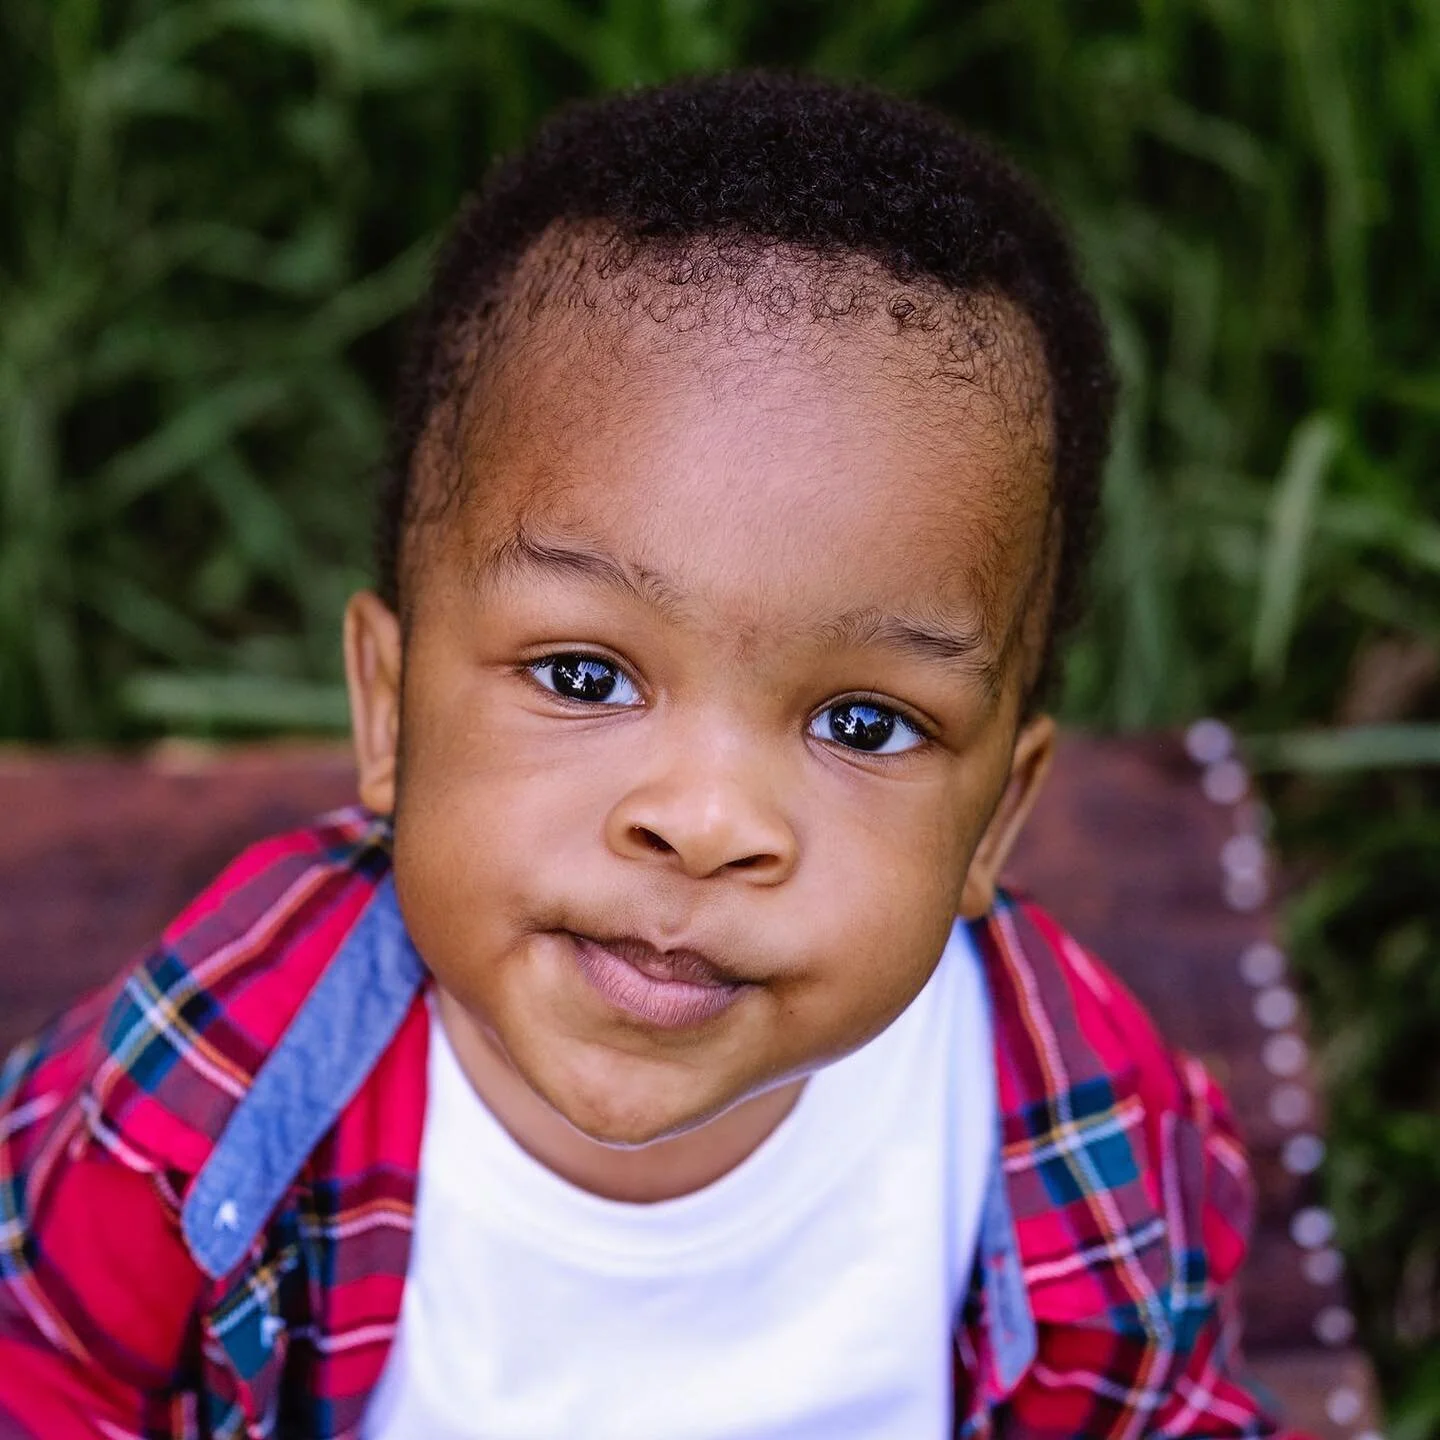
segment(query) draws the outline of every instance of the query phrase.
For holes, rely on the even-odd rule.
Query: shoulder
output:
[[[1253,1185],[1223,1097],[1197,1060],[1167,1046],[1151,1019],[1123,983],[1040,907],[1007,897],[974,927],[994,998],[997,1067],[1002,1095],[1003,1176],[1018,1261],[1037,1335],[1031,1365],[1005,1399],[1021,1431],[1052,1434],[1063,1419],[1065,1433],[1272,1434],[1275,1429],[1234,1375],[1238,1270],[1244,1257],[1253,1208]]]
[[[1010,1077],[1013,1101],[1023,1101],[1026,1092],[1053,1092],[1081,1079],[1101,1076],[1128,1081],[1126,1088],[1140,1091],[1148,1105],[1170,1109],[1186,1105],[1188,1059],[1170,1047],[1138,999],[1104,962],[1066,930],[1047,910],[1027,898],[1003,895],[993,910],[975,927],[977,944],[985,961],[998,1035],[1015,1055],[1017,1067]]]
[[[390,869],[386,826],[369,812],[354,808],[334,813],[303,829],[262,841],[243,852],[163,931],[155,946],[102,996],[79,1007],[34,1045],[23,1062],[29,1094],[66,1082],[94,1137],[133,1168],[193,1174],[203,1163],[227,1121]]]
[[[1203,1247],[1211,1282],[1227,1279],[1240,1262],[1254,1204],[1253,1182],[1228,1100],[1198,1059],[1168,1044],[1138,999],[1106,965],[1033,901],[1006,896],[976,928],[992,996],[1002,1128],[1011,1165],[1047,1170],[1051,1154],[1086,1162],[1083,1185],[1118,1200],[1139,1227],[1162,1216],[1172,1261]]]

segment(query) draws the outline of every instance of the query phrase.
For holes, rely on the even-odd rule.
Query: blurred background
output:
[[[1168,726],[1213,713],[1235,727],[1264,788],[1289,875],[1288,938],[1308,991],[1332,1117],[1326,1183],[1351,1267],[1362,1331],[1386,1390],[1391,1440],[1440,1436],[1440,298],[1440,4],[1433,0],[103,0],[5,0],[0,7],[0,741],[73,745],[338,731],[344,720],[337,637],[343,598],[368,578],[370,498],[404,313],[421,288],[437,231],[487,164],[563,98],[702,69],[764,62],[864,78],[936,103],[1027,165],[1068,215],[1109,320],[1125,383],[1091,621],[1072,651],[1061,710],[1067,723],[1104,730]]]

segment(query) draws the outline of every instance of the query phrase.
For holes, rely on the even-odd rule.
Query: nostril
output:
[[[640,841],[650,849],[659,853],[672,853],[674,848],[662,837],[657,833],[645,827],[635,826],[633,832]]]

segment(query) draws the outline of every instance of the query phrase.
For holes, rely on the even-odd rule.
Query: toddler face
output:
[[[680,333],[582,312],[546,318],[545,344],[522,336],[509,350],[485,413],[464,429],[462,492],[416,549],[398,684],[400,631],[372,596],[353,602],[349,625],[364,799],[394,813],[394,873],[407,926],[453,1011],[540,1097],[586,1137],[637,1146],[682,1132],[860,1046],[886,1026],[925,985],[957,911],[979,912],[1048,751],[1049,722],[1018,725],[1038,591],[1044,586],[1045,449],[996,398],[928,381],[914,342],[859,322],[818,341]]]

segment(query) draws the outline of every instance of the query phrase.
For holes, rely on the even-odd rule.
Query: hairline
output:
[[[441,521],[473,485],[463,451],[475,440],[482,406],[501,392],[502,383],[481,373],[488,367],[497,372],[536,332],[536,323],[555,300],[590,311],[600,310],[602,299],[583,289],[586,260],[619,244],[631,247],[634,255],[683,260],[697,245],[721,246],[736,238],[724,229],[679,237],[636,237],[617,221],[559,216],[498,269],[487,288],[441,338],[458,347],[449,370],[456,379],[451,391],[434,402],[411,454],[392,582],[400,610],[406,609],[407,556],[415,531]],[[883,260],[865,251],[813,247],[747,236],[788,274],[798,274],[818,287],[825,277],[851,276],[872,286],[866,305],[794,321],[811,335],[824,323],[872,323],[882,311],[874,290],[889,289],[889,316],[895,301],[918,299],[931,307],[928,317],[908,332],[913,338],[954,332],[975,316],[993,325],[1004,352],[968,375],[941,366],[907,377],[912,385],[938,384],[988,395],[1002,406],[1009,440],[1026,430],[1044,452],[1048,506],[1057,505],[1056,386],[1039,326],[1020,300],[994,285],[958,290],[929,272],[902,279]],[[638,286],[610,307],[613,315],[632,315],[639,306]],[[439,444],[445,479],[420,474]],[[757,269],[758,265],[721,282],[728,293]],[[663,330],[674,316],[644,312],[642,317]],[[440,485],[440,502],[426,509],[424,491]],[[743,302],[719,320],[722,326],[746,309]],[[647,277],[651,291],[663,293],[664,279]],[[1012,376],[1008,394],[991,379]],[[1046,526],[1047,543],[1058,545],[1064,541]],[[1038,385],[1023,375],[1030,368],[1038,369]],[[1020,426],[1010,423],[1018,407],[1024,411]],[[792,338],[791,317],[786,317],[784,339]],[[937,307],[948,307],[949,314],[936,318]],[[603,284],[611,277],[596,271]]]

